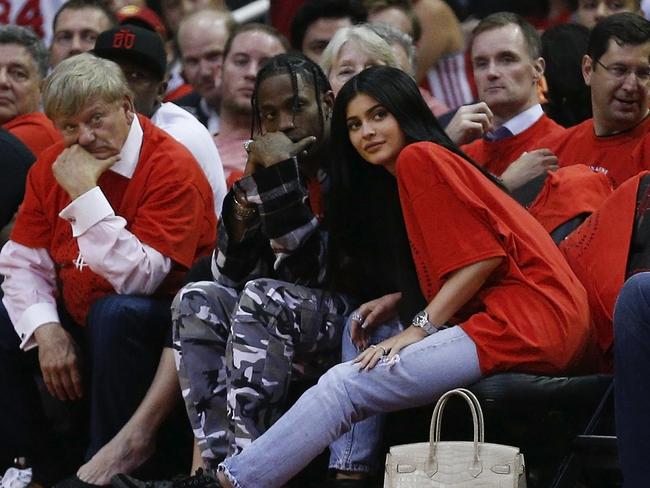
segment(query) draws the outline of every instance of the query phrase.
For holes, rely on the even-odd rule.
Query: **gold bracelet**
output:
[[[257,212],[256,206],[246,205],[240,203],[235,193],[233,196],[234,203],[233,212],[235,220],[242,221],[249,219],[254,216]]]

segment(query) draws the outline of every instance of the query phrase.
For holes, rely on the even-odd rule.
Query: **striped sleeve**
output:
[[[300,176],[296,159],[289,159],[255,173],[236,182],[224,202],[224,211],[220,224],[218,246],[213,267],[216,271],[216,279],[226,286],[241,287],[245,282],[258,277],[270,277],[306,286],[320,286],[325,279],[326,234],[310,207],[308,190]],[[258,211],[256,217],[250,221],[248,229],[238,242],[232,242],[228,233],[230,209],[234,202],[234,190],[246,196],[248,202],[256,205]]]

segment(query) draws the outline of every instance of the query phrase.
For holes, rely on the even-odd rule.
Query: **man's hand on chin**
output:
[[[248,146],[249,155],[245,171],[245,175],[251,174],[258,167],[268,167],[298,155],[307,150],[310,146],[316,142],[317,138],[313,136],[308,136],[294,142],[283,132],[278,131],[256,136]]]
[[[112,156],[105,159],[98,159],[78,144],[74,144],[63,151],[57,158],[52,167],[54,176],[63,189],[67,192],[72,200],[95,187],[100,176],[116,162],[120,159],[118,155]]]
[[[39,348],[39,362],[44,381],[49,393],[56,398],[63,401],[80,399],[83,395],[82,381],[80,371],[80,361],[78,353],[78,347],[68,332],[59,323],[51,322],[42,325],[35,330],[34,335]]]

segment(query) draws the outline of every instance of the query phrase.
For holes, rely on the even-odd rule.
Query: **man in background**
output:
[[[577,0],[577,7],[575,15],[577,23],[585,26],[590,29],[605,18],[616,13],[629,12],[635,13],[643,16],[640,0]]]
[[[356,24],[365,21],[367,16],[365,8],[356,0],[307,0],[297,12],[291,24],[291,47],[296,50],[301,51],[310,59],[318,64],[322,53],[333,36],[339,28]]]
[[[591,33],[587,50],[582,62],[582,69],[585,82],[591,89],[592,117],[560,134],[550,135],[539,141],[538,147],[549,147],[558,158],[561,166],[583,164],[595,167],[608,174],[615,188],[642,170],[650,169],[650,119],[649,115],[650,95],[650,21],[634,13],[622,13],[610,16],[598,23]]]
[[[112,12],[106,7],[104,2],[97,0],[69,0],[61,6],[55,15],[53,22],[53,36],[50,48],[50,65],[54,67],[63,60],[77,54],[91,50],[99,33],[117,25],[117,20]]]
[[[52,144],[58,141],[62,138],[50,120],[40,111],[41,83],[47,73],[48,63],[47,51],[41,40],[28,28],[10,25],[0,26],[0,124],[25,144],[36,157]]]
[[[179,99],[175,102],[193,114],[201,123],[207,127],[210,134],[216,134],[219,130],[219,116],[218,111],[221,101],[221,81],[217,75],[217,71],[223,62],[224,51],[226,43],[236,24],[230,13],[226,11],[213,9],[205,9],[193,13],[184,18],[181,22],[177,36],[178,45],[180,52],[184,77],[193,89],[193,93]]]
[[[227,182],[231,183],[242,175],[247,159],[247,154],[242,144],[249,139],[251,134],[252,111],[251,100],[258,72],[271,57],[287,52],[289,48],[287,41],[276,29],[264,24],[250,23],[239,26],[229,38],[224,49],[224,60],[217,73],[221,83],[222,98],[219,111],[220,115],[219,131],[214,137],[222,159]]]
[[[476,112],[475,117],[484,116],[490,125],[481,138],[462,146],[463,151],[492,173],[502,178],[511,191],[550,169],[557,169],[557,159],[549,150],[537,149],[539,139],[554,133],[562,133],[564,129],[545,115],[539,102],[538,83],[544,73],[545,62],[541,55],[541,39],[534,27],[519,15],[507,12],[500,12],[491,15],[482,20],[474,30],[471,54],[474,76],[480,101],[487,105],[489,116]]]

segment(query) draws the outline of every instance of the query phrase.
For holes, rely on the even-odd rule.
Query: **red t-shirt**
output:
[[[650,144],[644,143],[648,136],[650,129],[650,116],[634,128],[625,132],[609,136],[597,137],[594,132],[593,119],[589,119],[575,126],[556,136],[551,136],[540,141],[538,147],[548,147],[557,155],[561,167],[577,164],[583,164],[599,168],[604,168],[611,179],[615,189],[626,180],[644,170],[650,169]],[[636,150],[639,145],[643,150]]]
[[[36,158],[40,157],[41,152],[56,143],[61,141],[62,137],[60,133],[49,119],[42,112],[34,112],[16,117],[4,124],[3,127],[19,139],[29,148]]]
[[[541,190],[528,208],[530,212],[550,234],[561,225],[582,214],[591,214],[598,209],[612,192],[612,188],[610,180],[604,173],[595,171],[591,168],[583,165],[574,165],[549,172]]]
[[[126,229],[135,235],[140,241],[173,260],[172,270],[157,291],[156,295],[171,295],[177,291],[187,270],[198,256],[209,254],[213,250],[216,233],[216,221],[211,188],[198,164],[187,149],[144,117],[138,116],[143,130],[143,141],[137,166],[131,180],[109,170],[100,177],[98,184],[117,215],[127,220]],[[79,253],[76,240],[72,236],[70,223],[57,216],[71,201],[66,191],[55,181],[51,166],[64,148],[63,143],[59,143],[44,152],[32,167],[28,175],[24,202],[21,206],[11,236],[13,241],[29,247],[47,249],[56,266],[59,289],[67,309],[76,322],[83,325],[90,305],[97,299],[115,292],[109,282],[85,266],[80,271],[74,264]]]
[[[611,369],[613,333],[613,312],[616,299],[624,282],[633,229],[637,194],[640,178],[649,172],[643,172],[625,182],[609,196],[596,212],[591,215],[583,224],[560,243],[560,249],[564,254],[569,264],[586,288],[588,296],[594,328],[594,334],[600,355],[599,359],[604,370]]]
[[[545,147],[538,144],[541,139],[550,134],[559,135],[566,130],[544,114],[536,122],[522,133],[491,142],[482,138],[460,147],[462,150],[476,162],[498,177],[507,169],[510,164],[521,156],[522,152]]]
[[[508,370],[548,374],[567,373],[579,360],[589,335],[589,313],[586,292],[545,230],[524,209],[465,160],[440,146],[427,142],[409,145],[398,157],[397,174],[403,213],[422,292],[429,302],[436,295],[450,273],[469,265],[492,257],[505,257],[504,263],[493,274],[471,301],[463,307],[454,319],[476,343],[481,369],[484,374]]]

